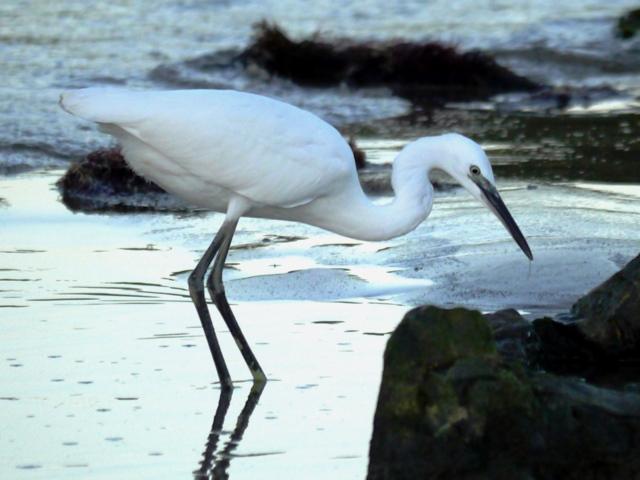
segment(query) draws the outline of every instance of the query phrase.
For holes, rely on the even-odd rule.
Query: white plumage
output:
[[[307,203],[345,182],[355,173],[350,149],[336,130],[310,113],[287,104],[261,96],[232,91],[194,90],[159,92],[136,92],[106,89],[87,89],[65,93],[62,98],[62,106],[73,114],[99,123],[122,144],[124,155],[134,170],[172,192],[198,205],[220,211],[228,201],[220,202],[220,195],[209,191],[213,186],[227,190],[227,195],[236,194],[244,196],[256,206],[289,207]]]
[[[90,88],[62,93],[60,105],[74,115],[96,122],[121,143],[125,159],[136,172],[174,194],[196,205],[226,213],[225,221],[218,235],[190,278],[190,290],[202,321],[223,387],[231,385],[204,302],[203,277],[211,261],[216,258],[209,282],[209,290],[236,340],[256,380],[264,380],[264,375],[237,326],[225,297],[222,285],[222,268],[238,219],[245,215],[304,222],[361,240],[389,239],[412,230],[429,215],[434,192],[428,178],[429,171],[436,168],[446,171],[474,196],[485,203],[499,218],[528,257],[532,258],[528,245],[497,193],[491,166],[482,148],[468,138],[455,134],[421,138],[407,145],[395,159],[392,177],[395,199],[384,205],[372,204],[359,184],[351,149],[336,129],[313,114],[277,100],[242,92],[219,90],[147,91]]]

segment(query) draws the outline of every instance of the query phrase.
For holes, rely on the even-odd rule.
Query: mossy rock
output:
[[[396,417],[420,415],[424,408],[415,380],[417,375],[424,379],[432,371],[449,367],[460,358],[474,357],[493,358],[496,354],[495,346],[493,342],[490,328],[480,313],[463,309],[443,310],[433,307],[421,307],[409,312],[395,331],[387,345],[385,356],[384,384],[391,387],[385,390],[390,397],[384,404],[386,408],[390,408],[389,415]],[[434,378],[434,383],[429,390],[442,399],[453,393],[439,387],[443,383]]]
[[[497,431],[523,428],[521,419],[530,419],[537,407],[526,379],[521,371],[504,367],[500,363],[489,324],[480,312],[459,308],[446,310],[435,307],[420,307],[409,312],[397,328],[387,344],[383,377],[374,425],[375,432],[371,445],[370,479],[436,478],[440,475],[458,475],[482,460],[482,444]],[[519,469],[511,464],[508,469],[513,474]],[[459,456],[459,461],[452,463],[451,459]]]
[[[446,310],[431,306],[415,308],[407,313],[388,343],[385,354],[396,359],[395,365],[401,365],[411,370],[419,364],[427,370],[435,370],[450,366],[456,359],[478,356],[494,356],[496,352],[490,327],[480,312],[458,308]],[[393,377],[404,379],[405,372],[392,371]]]
[[[497,352],[488,319],[476,311],[461,309],[446,310],[435,307],[421,307],[408,312],[388,341],[370,451],[368,480],[441,479],[575,479],[636,478],[640,473],[640,395],[596,387],[577,380],[529,370],[522,363],[504,360]],[[492,321],[504,327],[521,320],[512,312]]]

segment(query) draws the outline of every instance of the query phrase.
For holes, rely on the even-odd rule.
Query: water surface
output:
[[[565,310],[577,296],[611,274],[636,252],[640,187],[601,184],[528,185],[513,183],[503,190],[504,198],[526,231],[536,259],[531,266],[496,220],[462,191],[439,193],[431,219],[404,238],[382,243],[357,242],[292,223],[250,219],[241,221],[226,273],[227,290],[237,317],[270,379],[239,442],[230,442],[250,389],[249,375],[230,336],[216,316],[214,320],[233,377],[238,381],[211,461],[236,479],[281,478],[294,464],[304,478],[364,478],[385,339],[409,307],[423,303],[462,304],[487,310],[514,306],[529,315]],[[222,219],[216,214],[179,216],[168,214],[90,215],[69,213],[57,200],[52,184],[60,172],[15,175],[0,181],[0,194],[9,204],[0,210],[3,234],[0,240],[0,305],[3,342],[0,348],[0,421],[8,427],[0,442],[5,458],[0,468],[2,478],[149,478],[185,478],[201,466],[220,392],[204,337],[186,291],[186,275]]]
[[[90,6],[80,1],[16,1],[0,4],[0,52],[3,68],[0,111],[0,421],[5,427],[0,439],[0,478],[189,478],[194,471],[237,479],[284,478],[294,469],[300,478],[364,478],[385,340],[407,310],[419,304],[462,305],[489,311],[512,306],[530,317],[566,310],[578,297],[620,268],[638,251],[640,205],[637,41],[622,42],[611,35],[616,16],[636,4],[631,1],[517,1],[405,2],[393,7],[381,1],[343,2],[340,9],[323,2],[120,2]],[[225,271],[228,298],[270,380],[258,400],[232,339],[216,315],[214,320],[237,387],[225,410],[206,343],[186,289],[186,278],[222,220],[220,215],[204,212],[101,215],[72,214],[60,203],[54,183],[71,160],[111,141],[93,127],[60,111],[56,102],[61,89],[93,85],[163,88],[179,87],[177,80],[152,74],[162,67],[176,70],[181,82],[199,82],[215,87],[247,89],[283,98],[318,113],[358,139],[375,171],[385,170],[406,140],[455,129],[480,141],[494,163],[502,195],[529,240],[536,260],[530,264],[494,217],[465,193],[455,189],[438,192],[430,219],[406,237],[378,243],[358,242],[299,224],[242,219]],[[543,83],[586,92],[561,110],[553,99],[513,95],[421,113],[383,89],[352,91],[345,89],[312,90],[243,70],[203,71],[188,60],[226,50],[239,51],[250,39],[252,23],[264,18],[276,21],[298,38],[319,30],[328,37],[438,39],[493,52],[501,61]]]

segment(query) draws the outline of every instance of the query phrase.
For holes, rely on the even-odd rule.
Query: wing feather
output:
[[[148,92],[102,89],[87,89],[63,94],[61,101],[62,107],[76,115],[98,122],[115,125],[155,150],[200,181],[238,193],[261,205],[285,207],[297,206],[329,193],[356,175],[352,153],[342,136],[331,126],[313,114],[282,102],[264,97],[235,91],[199,90]],[[136,158],[127,158],[135,169]]]

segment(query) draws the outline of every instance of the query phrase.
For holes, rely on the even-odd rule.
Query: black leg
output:
[[[228,235],[232,236],[235,229],[237,222],[224,222],[220,229],[205,253],[189,277],[188,282],[190,295],[198,313],[216,368],[222,388],[223,390],[232,388],[232,382],[214,330],[212,322],[206,303],[204,292],[204,277],[213,259]]]
[[[227,301],[222,278],[223,269],[225,263],[237,222],[230,223],[230,228],[226,231],[213,265],[213,268],[207,280],[207,286],[212,299],[219,311],[230,331],[253,377],[255,383],[265,383],[266,377],[243,334]]]

